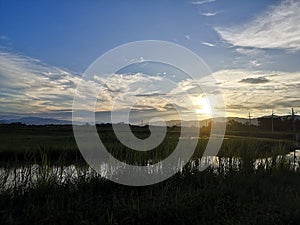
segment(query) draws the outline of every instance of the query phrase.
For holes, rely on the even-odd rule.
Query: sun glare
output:
[[[197,114],[199,114],[210,115],[211,113],[211,109],[210,105],[208,101],[205,97],[200,97],[196,99],[195,106],[196,107],[195,110]]]

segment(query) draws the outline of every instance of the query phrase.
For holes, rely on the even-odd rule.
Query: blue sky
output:
[[[223,60],[229,63],[234,54],[223,46],[213,28],[245,23],[277,1],[232,1],[224,0],[201,4],[194,4],[190,1],[175,0],[169,1],[164,0],[160,1],[64,1],[1,1],[1,14],[0,18],[1,35],[7,38],[2,45],[10,49],[40,60],[51,65],[58,66],[79,72],[83,72],[94,59],[108,50],[124,43],[140,40],[155,39],[175,42],[189,48],[207,61],[212,68],[220,69]],[[200,44],[203,42],[212,43],[219,46],[214,48]],[[218,13],[214,16],[203,16],[208,13]]]
[[[0,74],[0,111],[4,113],[44,113],[70,110],[73,90],[79,77],[95,59],[110,49],[129,42],[143,40],[161,40],[173,42],[188,48],[203,58],[212,70],[223,89],[229,116],[244,116],[250,109],[258,116],[266,114],[273,108],[278,114],[284,114],[291,107],[300,107],[299,93],[300,67],[299,63],[300,49],[300,32],[299,25],[300,5],[299,1],[265,0],[246,1],[220,0],[182,1],[184,0],[135,1],[8,1],[0,0],[0,51],[1,55]],[[51,90],[59,85],[63,88],[54,95]],[[42,90],[46,90],[51,93],[48,97]],[[23,86],[21,82],[15,79],[23,79]],[[21,102],[27,102],[26,108]],[[52,81],[53,87],[47,81]],[[257,98],[264,99],[259,102]]]

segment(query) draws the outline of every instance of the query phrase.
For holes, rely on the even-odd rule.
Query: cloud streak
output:
[[[185,38],[189,40],[191,40],[191,36],[189,35],[185,35]]]
[[[233,46],[246,47],[250,47],[262,49],[283,49],[293,51],[300,51],[300,1],[292,0],[286,0],[277,5],[271,7],[265,12],[252,21],[243,25],[226,28],[215,28],[215,29],[222,39]]]
[[[206,12],[204,13],[205,12],[201,13],[201,15],[209,17],[214,16],[218,14],[218,12]]]
[[[203,42],[200,44],[210,47],[215,47],[217,45],[207,42]]]
[[[191,3],[195,5],[200,5],[213,2],[217,1],[215,0],[202,0],[200,1],[195,1]]]

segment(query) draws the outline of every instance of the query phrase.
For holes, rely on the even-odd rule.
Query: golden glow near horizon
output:
[[[206,97],[205,96],[201,96],[197,98],[196,99],[194,104],[195,106],[195,110],[197,114],[206,115],[210,115],[212,114],[211,107]]]

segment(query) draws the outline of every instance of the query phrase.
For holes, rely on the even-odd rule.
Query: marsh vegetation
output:
[[[300,219],[300,173],[298,155],[293,155],[293,141],[288,138],[272,138],[269,133],[255,132],[251,135],[247,132],[243,135],[238,136],[233,132],[227,134],[218,156],[209,158],[203,158],[202,154],[207,143],[208,133],[203,132],[200,136],[196,150],[190,162],[176,175],[165,181],[151,186],[137,187],[125,186],[111,182],[91,169],[81,157],[72,134],[72,126],[20,126],[6,125],[1,128],[1,138],[0,155],[1,159],[0,178],[0,224],[186,224],[298,224]],[[145,164],[150,160],[160,160],[168,156],[177,144],[179,135],[178,127],[169,128],[166,138],[154,151],[144,152],[139,152],[128,149],[118,142],[109,124],[98,127],[99,135],[105,145],[114,157],[129,163]],[[132,127],[133,131],[138,138],[146,138],[149,134],[147,128]],[[199,166],[208,162],[212,165],[204,171],[199,171]],[[277,132],[276,136],[285,135]]]

